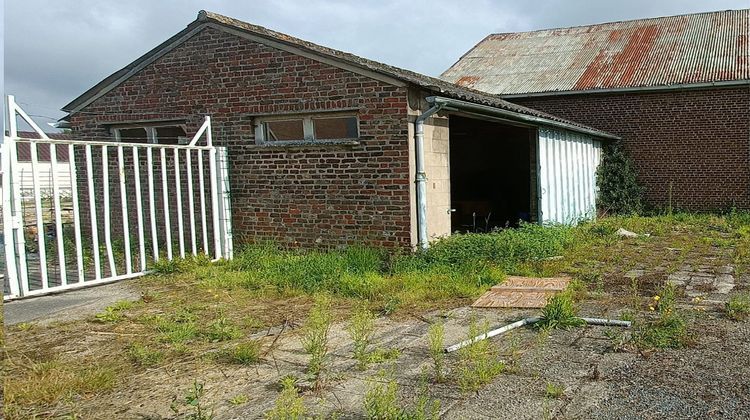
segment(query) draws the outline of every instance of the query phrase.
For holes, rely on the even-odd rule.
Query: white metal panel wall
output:
[[[588,136],[564,130],[545,128],[539,128],[538,133],[538,149],[539,212],[539,220],[543,223],[552,223],[573,224],[585,219],[593,219],[596,214],[596,182],[595,173],[601,159],[601,142]]]

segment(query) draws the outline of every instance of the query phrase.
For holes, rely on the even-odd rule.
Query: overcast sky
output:
[[[270,0],[4,0],[5,94],[14,94],[27,112],[36,116],[38,122],[45,123],[64,115],[59,109],[102,79],[131,62],[193,21],[201,9],[210,10],[330,47],[350,52],[372,59],[434,76],[438,75],[489,33],[521,31],[716,10],[748,8],[750,0],[636,0],[620,1],[566,0],[516,0],[512,1],[468,0],[386,0],[368,1],[304,0],[300,1]]]

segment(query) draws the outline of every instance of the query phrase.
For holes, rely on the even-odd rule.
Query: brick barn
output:
[[[614,135],[448,82],[358,57],[204,10],[185,29],[84,93],[64,107],[76,139],[177,144],[196,133],[206,114],[212,117],[214,142],[227,147],[231,193],[233,234],[240,241],[273,241],[287,246],[331,247],[361,244],[394,247],[425,246],[430,240],[457,231],[487,230],[522,220],[545,222],[571,222],[595,215],[595,169],[599,161],[602,142],[617,139]]]
[[[672,207],[700,211],[750,207],[750,9],[704,13],[527,32],[489,35],[441,75],[444,80],[500,96],[512,102],[578,121],[621,137],[626,150],[634,161],[640,182],[645,186],[647,203],[656,208]]]

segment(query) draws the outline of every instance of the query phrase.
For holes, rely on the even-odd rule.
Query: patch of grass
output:
[[[316,378],[316,384],[321,374],[324,369],[328,352],[328,334],[332,323],[331,304],[330,297],[323,295],[318,295],[303,328],[302,344],[305,351],[310,357],[308,363],[307,372]]]
[[[398,398],[398,386],[392,376],[382,372],[375,378],[370,380],[365,394],[364,401],[365,414],[368,419],[395,419],[404,418],[404,410]]]
[[[725,304],[724,311],[727,317],[736,321],[743,321],[750,317],[750,294],[738,294],[730,297],[729,299]]]
[[[44,362],[34,362],[18,366],[19,370],[12,375],[4,376],[4,400],[6,406],[17,406],[22,410],[29,407],[44,404],[50,405],[60,401],[78,396],[89,396],[110,391],[115,385],[118,378],[118,368],[113,364],[74,364],[55,360]]]
[[[243,336],[241,330],[228,319],[223,316],[221,316],[210,324],[204,334],[211,342],[229,341]]]
[[[16,324],[15,328],[19,331],[29,331],[35,328],[35,324],[26,322],[21,322],[23,323]]]
[[[560,384],[556,384],[552,382],[547,382],[545,388],[545,397],[550,398],[558,399],[564,396],[565,391],[565,387]]]
[[[158,350],[153,349],[150,347],[141,343],[132,343],[127,347],[126,352],[129,358],[135,365],[145,367],[153,367],[159,364],[163,360],[164,356],[163,352]]]
[[[95,319],[100,322],[107,323],[115,323],[123,320],[124,317],[123,312],[130,309],[134,306],[134,302],[124,300],[113,303],[112,305],[106,307],[104,311],[99,313],[95,315]]]
[[[357,366],[359,370],[365,370],[370,362],[370,355],[368,350],[374,331],[374,325],[375,317],[364,305],[360,305],[353,314],[346,329],[353,342],[353,356],[357,362]]]
[[[572,228],[565,226],[542,226],[534,224],[523,223],[516,229],[509,229],[483,234],[466,234],[454,235],[435,242],[423,255],[426,261],[433,264],[437,263],[456,266],[475,261],[487,261],[498,263],[505,268],[523,261],[531,261],[561,255],[573,239]]]
[[[439,419],[440,400],[433,400],[428,397],[426,387],[421,387],[415,406],[405,406],[398,395],[400,389],[391,372],[382,371],[369,379],[364,399],[364,409],[366,417],[373,420],[392,419],[416,420]]]
[[[542,310],[541,320],[535,324],[536,328],[547,331],[558,328],[567,329],[584,325],[585,323],[582,319],[577,316],[577,309],[573,300],[572,293],[567,291],[556,294],[550,298],[548,302]]]
[[[248,396],[244,394],[238,394],[228,400],[229,404],[234,405],[232,406],[237,406],[246,404],[249,400]]]
[[[300,420],[306,418],[306,410],[301,396],[300,398],[296,385],[296,378],[288,377],[281,380],[282,389],[275,403],[275,407],[266,413],[266,419],[271,420]]]
[[[483,386],[490,382],[505,369],[505,364],[499,360],[497,355],[489,340],[485,339],[474,342],[458,351],[459,358],[458,365],[456,369],[457,381],[462,391],[466,392],[479,390]],[[471,339],[487,332],[489,328],[486,324],[480,327],[473,319],[468,330],[468,338]]]
[[[636,323],[637,327],[633,335],[633,341],[638,347],[645,348],[681,348],[685,346],[689,343],[689,336],[687,324],[683,317],[675,308],[676,290],[673,285],[667,284],[660,293],[653,297],[650,309],[656,313],[657,317],[650,317],[645,319],[641,322]]]
[[[149,318],[147,322],[154,325],[157,332],[158,332],[160,341],[172,344],[185,344],[197,338],[199,334],[198,326],[194,315],[188,311],[184,310],[175,312],[171,317],[159,315]]]
[[[430,325],[428,332],[429,353],[433,363],[434,377],[434,381],[441,384],[445,379],[444,375],[445,347],[444,343],[445,331],[445,327],[443,323],[439,322]]]
[[[257,363],[260,359],[260,343],[256,341],[248,341],[248,342],[237,344],[236,346],[223,350],[219,355],[220,359],[230,363],[244,365],[251,365]]]
[[[397,349],[392,349],[378,348],[368,354],[368,363],[372,363],[376,364],[396,360],[400,356],[401,352]]]

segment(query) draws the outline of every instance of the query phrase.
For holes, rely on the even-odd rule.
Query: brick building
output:
[[[669,206],[692,210],[723,210],[733,207],[750,210],[750,10],[745,9],[676,16],[527,32],[489,35],[440,76],[445,80],[500,96],[512,102],[574,120],[620,136],[637,169],[639,180],[646,188],[646,201],[656,208]]]
[[[483,230],[514,223],[519,219],[566,222],[594,215],[594,173],[602,143],[617,136],[503,100],[495,96],[321,46],[217,14],[203,12],[182,31],[95,86],[64,107],[76,138],[117,142],[179,143],[183,137],[193,136],[206,114],[212,117],[214,142],[228,148],[234,237],[242,241],[272,241],[291,246],[339,246],[359,244],[412,247],[457,230]],[[538,147],[547,151],[539,159]]]

